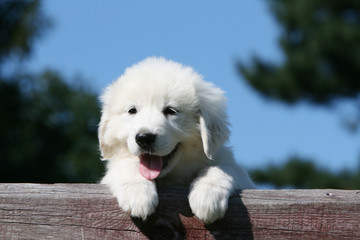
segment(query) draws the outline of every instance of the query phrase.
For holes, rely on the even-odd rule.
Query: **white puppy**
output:
[[[203,81],[202,77],[191,68],[162,58],[149,58],[127,69],[123,75],[106,89],[101,98],[103,104],[102,115],[99,130],[99,137],[101,152],[104,160],[108,160],[106,174],[101,182],[108,185],[116,197],[121,208],[133,216],[145,219],[154,212],[158,204],[156,184],[190,186],[189,203],[194,214],[205,223],[210,223],[224,216],[227,209],[229,196],[234,189],[255,188],[246,171],[235,163],[231,150],[223,145],[228,138],[229,134],[226,112],[226,100],[222,91],[210,83]]]

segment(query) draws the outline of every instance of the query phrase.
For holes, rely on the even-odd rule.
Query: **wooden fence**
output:
[[[119,209],[116,200],[110,193],[106,186],[94,184],[0,184],[0,239],[121,239],[360,239],[360,191],[328,190],[245,190],[239,192],[230,198],[228,211],[223,219],[210,225],[205,225],[192,215],[187,199],[188,189],[182,188],[174,188],[158,189],[160,202],[156,213],[145,222],[137,219],[133,219]]]

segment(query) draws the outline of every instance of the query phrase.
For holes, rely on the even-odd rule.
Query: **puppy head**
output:
[[[203,81],[201,76],[192,69],[162,58],[149,58],[127,69],[121,77],[107,88],[101,98],[103,106],[99,130],[99,137],[101,152],[104,159],[112,159],[118,157],[137,156],[144,167],[142,175],[149,179],[168,174],[183,155],[178,153],[182,151],[182,146],[192,144],[195,138],[200,142],[200,151],[202,142],[204,152],[211,160],[216,149],[226,141],[229,133],[226,118],[225,99],[222,91],[211,84]],[[150,169],[155,171],[146,171]]]

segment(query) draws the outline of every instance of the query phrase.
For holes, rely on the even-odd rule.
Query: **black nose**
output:
[[[137,144],[141,147],[145,149],[147,149],[151,148],[151,145],[155,142],[156,136],[155,134],[151,133],[139,133],[141,134],[136,134],[135,139]]]

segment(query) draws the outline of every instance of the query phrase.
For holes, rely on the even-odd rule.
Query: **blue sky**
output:
[[[44,2],[44,12],[53,19],[54,27],[36,44],[35,53],[28,63],[28,68],[37,71],[47,68],[56,69],[69,78],[80,73],[87,80],[86,84],[100,94],[102,89],[122,74],[125,68],[149,56],[162,56],[191,66],[210,81],[226,91],[229,105],[228,111],[232,128],[230,143],[233,147],[239,163],[249,168],[261,167],[269,163],[277,163],[285,161],[291,154],[316,159],[318,164],[333,170],[357,167],[360,153],[360,133],[351,134],[342,128],[339,121],[339,113],[343,112],[338,107],[335,112],[324,108],[315,108],[302,104],[295,107],[290,107],[279,103],[266,101],[246,85],[236,70],[235,64],[237,60],[250,61],[253,55],[257,55],[265,59],[281,62],[283,56],[276,42],[281,30],[270,14],[266,1],[256,0],[231,0],[223,2],[210,0],[185,1],[151,1],[81,0],[75,1],[49,0]]]

